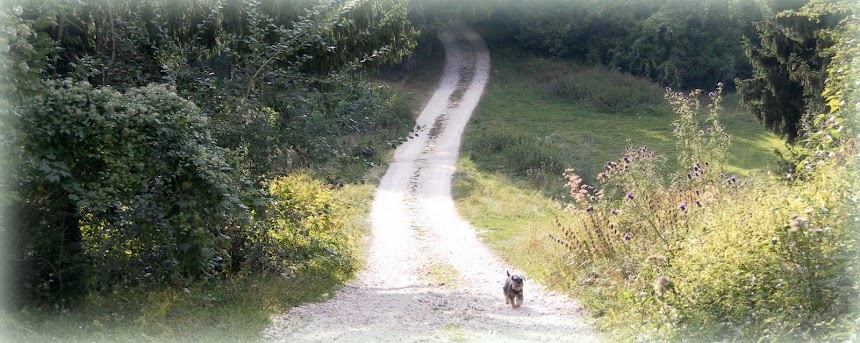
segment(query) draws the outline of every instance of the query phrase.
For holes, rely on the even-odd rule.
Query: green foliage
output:
[[[335,200],[335,190],[303,173],[295,173],[288,176],[276,178],[269,183],[268,193],[272,200],[265,213],[257,223],[258,227],[248,238],[247,263],[251,263],[251,270],[262,270],[288,276],[300,273],[322,273],[343,280],[352,273],[356,256],[356,247],[359,236],[348,226],[346,205]]]
[[[267,7],[255,2],[245,2],[235,9],[243,19],[242,26],[229,29],[219,41],[220,57],[190,63],[180,63],[171,68],[170,74],[182,94],[201,104],[212,119],[212,129],[218,144],[242,160],[243,171],[253,179],[263,179],[307,167],[329,169],[322,173],[335,183],[353,179],[381,160],[380,152],[396,144],[410,126],[411,114],[390,92],[367,81],[361,70],[372,70],[382,63],[397,63],[415,46],[401,2],[366,1],[343,6],[330,2],[316,4],[289,26],[277,25],[283,18],[267,12]],[[345,165],[341,170],[327,167],[335,164]],[[228,68],[218,66],[227,62]],[[174,55],[184,51],[178,48]]]
[[[486,162],[492,160],[509,168],[505,171],[514,174],[522,174],[532,171],[541,171],[553,174],[560,172],[560,159],[548,145],[539,140],[517,131],[505,128],[497,128],[487,130],[477,137],[471,145],[471,149],[478,152],[472,157],[477,160]]]
[[[308,211],[275,220],[278,194],[268,194],[271,179],[307,167],[317,168],[316,174],[338,183],[359,178],[371,167],[381,162],[384,151],[398,143],[410,128],[411,113],[405,102],[367,79],[380,65],[399,62],[414,49],[416,33],[407,19],[407,1],[395,0],[273,2],[204,0],[177,2],[151,1],[41,2],[3,3],[2,14],[13,25],[3,27],[2,39],[10,48],[3,56],[4,95],[11,105],[3,108],[3,138],[2,164],[14,172],[3,183],[2,207],[17,225],[10,249],[21,292],[33,298],[57,302],[63,297],[120,285],[173,285],[228,276],[249,268],[282,271],[263,266],[275,263],[295,265],[308,264],[342,279],[351,270],[353,261],[345,257],[346,241],[315,237],[307,243],[298,239],[304,219],[318,217]],[[339,211],[326,220],[337,222],[345,214]],[[288,186],[301,189],[301,181]],[[279,238],[268,236],[278,230]]]
[[[739,44],[743,36],[752,33],[754,22],[761,18],[761,12],[754,1],[624,1],[553,0],[549,1],[508,1],[501,5],[487,23],[505,41],[513,41],[520,46],[552,56],[578,59],[593,63],[598,63],[672,87],[703,87],[716,80],[730,80],[739,76],[749,75],[750,69]]]
[[[807,112],[818,113],[823,111],[826,104],[821,97],[827,75],[827,70],[834,52],[832,48],[835,42],[833,33],[846,17],[851,15],[851,6],[842,1],[816,1],[805,2],[795,7],[776,12],[774,16],[767,18],[757,26],[760,44],[745,41],[746,53],[752,64],[754,72],[752,78],[736,81],[744,103],[761,123],[778,134],[785,135],[789,142],[795,142],[801,133],[802,118]]]
[[[571,272],[587,306],[606,315],[604,326],[616,328],[633,326],[632,330],[613,330],[620,335],[658,341],[769,340],[824,340],[847,337],[858,290],[851,267],[858,262],[858,247],[851,230],[855,210],[848,199],[857,186],[844,165],[829,163],[809,167],[807,182],[794,183],[760,173],[743,179],[723,174],[730,137],[721,128],[717,113],[721,99],[719,90],[709,95],[712,101],[708,124],[695,122],[699,92],[666,94],[679,116],[674,125],[681,170],[667,176],[659,172],[662,159],[645,148],[629,148],[619,160],[607,163],[598,187],[587,186],[570,170],[566,174],[573,203],[559,224],[562,233],[552,237],[568,251],[569,265],[579,266]]]
[[[544,86],[545,90],[548,94],[568,101],[577,104],[585,105],[599,112],[618,114],[622,113],[627,114],[631,112],[654,112],[665,106],[660,88],[647,80],[600,66],[586,66],[575,64],[564,64],[560,66],[541,59],[532,59],[529,68],[535,68],[535,81]]]
[[[221,271],[229,260],[225,247],[224,228],[243,219],[246,207],[241,202],[241,183],[208,133],[206,120],[195,105],[158,84],[121,93],[108,88],[97,89],[85,82],[45,81],[43,95],[31,99],[18,127],[21,164],[14,172],[20,185],[21,200],[12,207],[19,226],[16,259],[22,263],[21,274],[28,294],[46,296],[85,291],[90,286],[101,288],[116,282],[166,281],[175,282],[184,277],[201,277]]]

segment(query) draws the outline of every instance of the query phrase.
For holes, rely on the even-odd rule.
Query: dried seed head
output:
[[[662,296],[670,287],[670,279],[668,276],[662,275],[655,280],[654,285],[655,292]]]
[[[657,255],[652,255],[647,258],[647,261],[657,264],[663,264],[667,262],[667,258],[665,256]]]

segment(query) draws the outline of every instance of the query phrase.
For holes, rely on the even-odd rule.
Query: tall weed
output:
[[[850,193],[858,188],[845,162],[811,165],[803,182],[763,173],[743,178],[725,174],[726,152],[731,140],[719,121],[721,84],[709,95],[709,114],[704,122],[698,122],[700,91],[677,93],[668,88],[666,96],[678,115],[674,123],[680,169],[668,174],[660,172],[666,159],[643,147],[630,146],[618,160],[608,162],[597,178],[599,186],[585,185],[572,169],[565,173],[572,202],[568,207],[568,215],[558,221],[562,234],[553,238],[567,249],[569,262],[586,305],[606,316],[605,325],[624,337],[658,341],[773,340],[828,340],[849,335],[843,322],[858,296],[857,285],[851,278],[851,265],[857,262],[857,246],[849,228],[853,209],[849,203]]]

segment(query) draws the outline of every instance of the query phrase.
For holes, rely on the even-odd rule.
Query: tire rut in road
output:
[[[425,130],[397,148],[377,190],[370,218],[373,226],[371,248],[366,269],[329,301],[297,307],[273,320],[273,325],[263,332],[264,338],[283,342],[343,342],[530,341],[581,342],[594,340],[577,305],[568,298],[544,291],[539,284],[527,283],[524,307],[516,310],[505,305],[501,288],[507,266],[484,246],[471,226],[459,217],[451,197],[451,179],[455,170],[462,133],[488,81],[490,62],[486,45],[477,33],[462,24],[453,24],[441,34],[447,61],[440,84],[417,120],[417,125]]]

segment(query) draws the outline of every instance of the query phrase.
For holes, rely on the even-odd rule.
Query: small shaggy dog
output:
[[[508,277],[505,282],[503,289],[506,300],[506,304],[512,304],[512,308],[518,308],[522,305],[523,299],[523,287],[525,278],[523,276],[515,274],[511,275],[509,271],[507,273]]]

